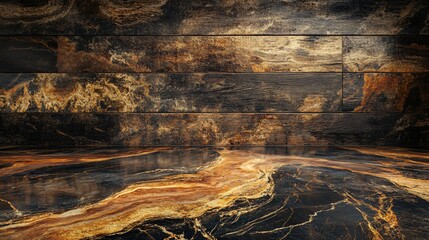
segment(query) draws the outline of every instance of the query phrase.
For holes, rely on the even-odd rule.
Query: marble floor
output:
[[[0,147],[0,239],[219,239],[429,239],[429,150],[377,147],[251,147],[229,148],[125,148],[113,147],[57,148]]]

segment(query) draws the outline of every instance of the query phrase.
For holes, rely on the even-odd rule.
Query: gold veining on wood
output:
[[[269,36],[236,36],[212,36],[148,37],[122,36],[120,37],[96,37],[92,38],[76,37],[59,37],[58,68],[60,72],[341,72],[341,37]]]

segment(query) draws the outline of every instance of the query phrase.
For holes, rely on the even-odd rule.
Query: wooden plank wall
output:
[[[58,0],[27,1],[9,0],[0,2],[0,145],[129,145],[145,146],[164,145],[384,145],[429,146],[429,2],[425,0],[317,0],[291,1],[269,0],[151,0],[147,1],[91,0]]]

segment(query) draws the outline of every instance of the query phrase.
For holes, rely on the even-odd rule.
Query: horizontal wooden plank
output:
[[[173,37],[136,37],[121,36],[117,37],[59,37],[58,62],[58,68],[60,72],[341,72],[341,37],[294,37],[280,36],[222,37],[203,37],[199,36]]]
[[[332,113],[310,114],[215,114],[211,113],[203,114],[132,114],[128,113],[116,114],[66,114],[13,113],[9,114],[0,114],[0,145],[16,144],[39,145],[145,145],[149,146],[160,145],[308,145],[399,145],[429,146],[429,122],[428,114],[376,113]]]
[[[364,112],[429,112],[429,73],[345,73],[343,81],[343,110],[347,111]]]
[[[194,0],[176,1],[172,0],[128,1],[65,0],[59,1],[55,0],[35,1],[8,0],[0,2],[0,34],[5,35],[31,34],[66,35],[102,34],[106,35],[143,34],[153,34],[157,35],[168,34],[428,34],[429,30],[427,18],[429,5],[427,0],[402,0],[398,1],[380,0],[317,0],[293,1],[255,0],[251,1],[233,0],[224,1],[204,0]]]
[[[111,36],[107,37],[59,36],[57,40],[57,48],[52,48],[40,36],[35,43],[33,37],[21,37],[19,41],[15,41],[16,37],[1,37],[3,43],[0,47],[0,51],[5,53],[0,65],[0,72],[33,72],[35,67],[28,63],[29,59],[36,58],[39,52],[49,52],[56,51],[57,61],[44,61],[40,64],[36,64],[38,71],[52,72],[57,66],[57,72],[217,72],[341,72],[341,37],[293,36],[248,36],[244,37],[232,36],[217,37],[209,36],[160,36],[156,37],[138,36]],[[28,41],[27,48],[20,47]],[[52,41],[52,37],[47,37],[46,41]]]
[[[344,37],[343,44],[343,51],[344,71],[349,72],[429,72],[429,37],[421,36],[350,36]]]
[[[5,74],[0,74],[0,112],[289,112],[325,112],[341,110],[341,84],[342,78],[340,73],[291,73],[249,74],[91,74],[29,73],[17,74],[13,73]]]

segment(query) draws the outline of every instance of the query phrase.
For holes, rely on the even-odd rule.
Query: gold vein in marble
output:
[[[80,154],[69,154],[61,156],[55,155],[38,155],[34,152],[30,150],[24,154],[16,155],[8,155],[0,156],[0,161],[6,164],[8,163],[12,165],[2,168],[0,172],[0,177],[5,176],[36,169],[51,166],[57,166],[73,164],[77,164],[87,162],[93,162],[106,161],[111,160],[117,158],[132,157],[145,155],[169,149],[165,147],[159,147],[157,148],[149,148],[141,149],[129,150],[125,153],[121,152],[116,153],[92,154],[88,156],[84,153]]]
[[[424,199],[429,200],[429,181],[409,178],[394,170],[386,168],[382,165],[333,161],[321,158],[311,158],[295,156],[283,156],[258,154],[250,151],[220,150],[221,157],[209,167],[202,169],[198,173],[176,175],[157,180],[134,184],[119,192],[99,202],[62,213],[51,213],[38,215],[0,227],[0,237],[11,239],[16,239],[24,237],[31,239],[72,239],[88,237],[104,234],[110,234],[123,231],[150,219],[175,218],[196,218],[210,210],[224,208],[230,206],[238,199],[253,199],[272,194],[274,185],[271,176],[276,169],[282,166],[287,165],[317,166],[349,171],[387,179],[403,189]],[[392,202],[381,194],[379,203],[379,207],[369,206],[379,214],[373,219],[383,228],[396,229],[397,219],[392,210]],[[343,194],[348,203],[354,203],[358,206],[365,204],[349,195]],[[368,225],[375,239],[379,239],[377,234],[378,230],[374,226],[375,222]],[[309,216],[309,221],[319,213],[317,212]],[[330,209],[334,208],[340,202],[332,204]]]

